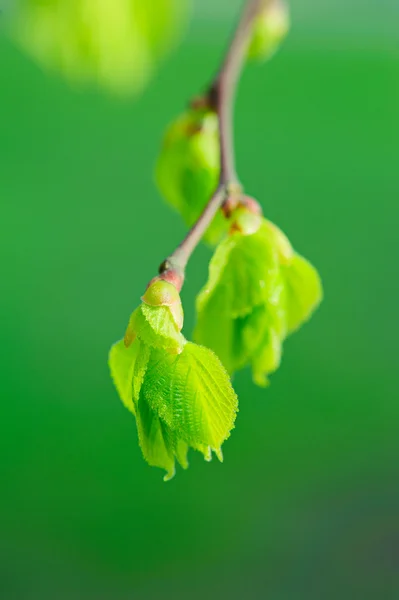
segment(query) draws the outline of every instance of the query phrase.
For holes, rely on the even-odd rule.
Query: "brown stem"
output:
[[[233,130],[233,109],[238,80],[240,75],[252,32],[254,20],[264,4],[264,0],[248,0],[245,6],[219,71],[208,93],[208,97],[218,116],[219,125],[221,170],[220,175],[220,182],[237,182],[234,147]]]
[[[264,0],[247,0],[243,11],[219,71],[207,94],[208,104],[214,109],[218,116],[220,155],[220,162],[221,166],[218,186],[205,207],[203,211],[184,239],[170,256],[160,266],[161,275],[170,270],[177,271],[182,278],[184,277],[184,270],[191,255],[219,209],[227,199],[230,193],[241,190],[236,172],[233,133],[233,109],[237,85],[250,39],[254,20],[264,4]]]

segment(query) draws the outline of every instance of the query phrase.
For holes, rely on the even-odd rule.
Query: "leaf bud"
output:
[[[266,0],[264,8],[256,19],[254,25],[253,33],[248,52],[249,59],[265,60],[271,57],[277,50],[289,31],[290,21],[289,9],[287,3],[283,0]]]

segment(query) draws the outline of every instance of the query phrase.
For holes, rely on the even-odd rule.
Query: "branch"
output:
[[[185,268],[189,259],[217,212],[222,206],[228,197],[241,189],[236,172],[233,133],[233,107],[237,85],[242,69],[248,45],[251,37],[254,20],[264,5],[264,0],[247,0],[243,11],[219,71],[208,91],[205,100],[206,104],[216,112],[218,118],[220,153],[220,162],[221,166],[218,186],[198,219],[184,239],[170,256],[161,264],[159,271],[162,276],[169,271],[176,271],[182,286]]]

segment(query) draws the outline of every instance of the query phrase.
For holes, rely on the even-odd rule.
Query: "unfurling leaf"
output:
[[[264,219],[255,232],[246,234],[242,227],[243,221],[240,214],[236,224],[233,214],[232,234],[217,246],[209,268],[209,280],[197,298],[197,324],[195,332],[196,341],[214,350],[230,374],[250,364],[252,368],[254,381],[260,385],[268,385],[267,375],[276,370],[280,363],[284,338],[310,317],[322,298],[322,287],[317,271],[304,259],[295,253],[287,238],[275,225]],[[254,231],[251,222],[248,231]]]
[[[288,6],[284,0],[265,0],[265,6],[255,21],[253,29],[253,33],[248,52],[249,59],[265,60],[273,56],[288,33],[290,25],[290,18]]]
[[[139,442],[144,458],[151,466],[155,466],[163,469],[167,472],[164,478],[165,482],[175,475],[175,461],[173,448],[170,442],[166,428],[156,413],[150,407],[142,393],[139,398],[137,414],[136,418]]]
[[[110,351],[109,358],[109,364],[112,378],[123,403],[133,414],[136,414],[137,403],[150,356],[150,348],[137,338],[127,349],[123,339],[113,345]]]
[[[125,339],[117,343],[111,348],[109,361],[112,378],[123,403],[136,417],[139,441],[144,457],[150,465],[157,466],[166,470],[165,481],[174,476],[176,459],[183,468],[188,468],[187,455],[189,447],[201,452],[206,460],[210,460],[212,450],[222,461],[222,444],[228,437],[234,425],[237,409],[237,398],[225,369],[211,350],[186,341],[182,335],[168,305],[155,305],[161,302],[176,305],[176,294],[167,287],[169,283],[154,281],[143,296],[144,301],[132,315]]]
[[[319,275],[315,268],[305,259],[299,255],[295,255],[289,265],[282,265],[282,274],[285,282],[287,313],[287,329],[289,334],[299,328],[303,322],[309,319],[314,309],[321,301],[323,292]]]
[[[187,342],[181,355],[165,357],[163,353],[153,352],[143,386],[143,392],[151,406],[169,427],[177,433],[179,437],[195,448],[209,447],[219,455],[222,443],[228,436],[233,426],[237,409],[237,398],[226,372],[219,359],[210,349]]]
[[[269,242],[267,236],[263,235],[263,225],[252,235],[243,235],[239,232],[234,232],[219,244],[211,261],[209,269],[210,274],[208,283],[200,293],[197,301],[199,309],[205,304],[214,291],[220,289],[227,295],[226,302],[228,313],[235,318],[246,315],[252,311],[253,307],[264,303],[272,293],[279,273],[278,257],[275,249]]]
[[[179,294],[172,284],[165,281],[158,280],[153,282],[149,287],[143,297],[143,302],[131,315],[125,337],[125,344],[128,348],[133,340],[137,337],[149,346],[166,350],[172,353],[180,353],[185,345],[185,338],[180,332],[183,325],[183,312]]]
[[[218,137],[218,121],[215,113],[206,109],[190,109],[174,121],[167,130],[163,142],[156,169],[156,179],[159,189],[165,200],[179,212],[186,224],[190,226],[197,220],[217,185],[220,168],[220,155]],[[220,209],[205,234],[205,240],[211,244],[215,244],[227,230],[228,223]]]

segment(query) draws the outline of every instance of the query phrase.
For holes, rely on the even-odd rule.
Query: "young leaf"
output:
[[[220,449],[223,442],[228,436],[233,427],[237,410],[237,398],[226,372],[216,355],[208,349],[188,342],[180,355],[174,357],[160,352],[153,352],[143,386],[143,394],[152,408],[165,423],[183,440],[193,447],[199,449],[207,456],[209,446],[221,457]]]
[[[203,310],[212,295],[222,286],[225,290],[226,303],[224,309],[234,318],[244,316],[252,311],[253,307],[263,304],[273,293],[279,274],[278,256],[275,248],[261,225],[257,232],[249,235],[244,235],[239,232],[233,233],[219,244],[211,261],[209,269],[209,280],[197,298],[197,311]]]
[[[110,351],[109,358],[109,364],[113,380],[123,404],[134,414],[136,414],[136,406],[150,355],[150,350],[137,338],[127,349],[122,339],[113,345]]]
[[[320,303],[323,295],[321,281],[317,271],[308,261],[299,255],[295,255],[289,265],[282,266],[282,272],[285,283],[286,293],[286,304],[288,331],[290,333],[299,328],[303,322],[309,319],[312,313]]]
[[[182,351],[185,343],[185,338],[180,332],[174,319],[171,311],[168,306],[151,306],[143,303],[132,313],[129,323],[125,338],[126,346],[136,336],[149,346],[166,350],[172,353],[178,353]]]
[[[219,244],[211,261],[209,271],[209,280],[197,298],[197,324],[194,335],[196,341],[212,349],[218,356],[230,374],[250,364],[252,368],[254,381],[260,385],[267,385],[267,376],[278,368],[281,360],[282,344],[287,335],[296,329],[308,318],[321,300],[322,294],[321,282],[316,270],[304,259],[295,253],[288,239],[281,230],[264,219],[257,232],[246,235],[237,230]],[[239,230],[245,222],[245,214],[241,210],[236,226]]]
[[[268,303],[254,309],[253,313],[246,318],[242,324],[240,340],[240,344],[247,354],[247,358],[246,362],[251,364],[252,369],[253,379],[256,384],[265,387],[268,383],[267,376],[275,371],[280,365],[282,350],[282,343],[286,334],[286,314],[280,299],[283,293],[283,288],[281,285],[276,303]],[[236,365],[237,370],[246,364]]]
[[[189,447],[187,443],[184,440],[180,439],[176,433],[161,420],[162,425],[162,429],[166,445],[173,450],[175,457],[180,465],[183,469],[187,469],[189,465],[187,456]]]
[[[150,465],[165,469],[167,472],[163,481],[167,481],[173,477],[175,473],[175,464],[174,453],[170,438],[167,431],[167,426],[161,421],[156,412],[152,410],[143,394],[141,392],[138,402],[136,418],[139,442],[144,458]]]
[[[194,336],[197,342],[210,347],[217,355],[229,373],[233,373],[251,363],[252,367],[254,380],[258,383],[263,380],[262,386],[266,384],[266,375],[271,373],[278,368],[281,356],[281,345],[286,333],[286,313],[280,296],[283,292],[283,285],[276,288],[274,301],[270,301],[253,308],[252,312],[243,317],[231,318],[223,308],[223,299],[221,294],[215,293],[202,311],[198,312],[198,319]],[[218,298],[221,304],[215,303]]]
[[[282,342],[277,332],[274,328],[270,328],[264,332],[265,334],[264,338],[259,346],[257,354],[256,352],[252,359],[252,373],[254,383],[261,387],[266,387],[269,382],[267,376],[277,370],[280,365],[282,350]]]
[[[199,344],[212,349],[221,361],[228,373],[233,373],[236,367],[237,358],[235,355],[236,344],[234,343],[235,333],[235,321],[229,313],[227,308],[228,304],[229,294],[225,285],[220,285],[210,294],[206,302],[198,297],[197,306],[197,321],[194,333],[194,340]]]

